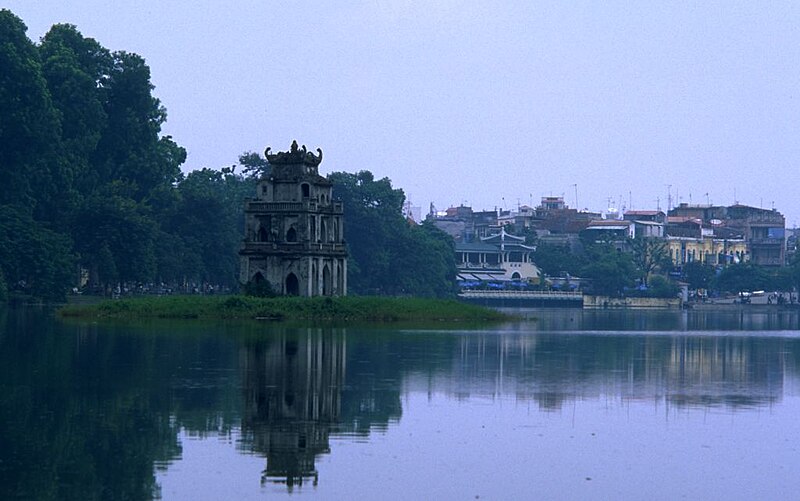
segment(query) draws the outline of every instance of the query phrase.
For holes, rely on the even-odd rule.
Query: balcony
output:
[[[249,201],[246,205],[245,212],[318,212],[340,214],[343,212],[343,205],[341,201],[337,200],[333,201],[328,205],[319,204],[316,200],[304,200],[299,202],[281,201],[275,202]]]
[[[284,242],[280,243],[272,242],[244,242],[242,249],[242,253],[291,254],[337,254],[346,255],[346,245],[343,243],[318,243],[304,242],[290,243]]]
[[[752,247],[752,245],[765,246],[780,246],[784,245],[785,238],[752,238],[749,242]]]

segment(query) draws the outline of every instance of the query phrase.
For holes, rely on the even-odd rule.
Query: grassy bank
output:
[[[136,319],[155,318],[309,320],[404,322],[409,321],[455,321],[459,322],[500,321],[508,318],[505,314],[489,309],[452,300],[412,298],[364,297],[322,297],[308,298],[294,297],[260,298],[241,296],[168,296],[107,300],[93,305],[69,305],[58,310],[62,317]]]

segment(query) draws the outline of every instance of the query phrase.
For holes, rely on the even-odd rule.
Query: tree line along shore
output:
[[[176,290],[211,284],[221,289],[239,290],[239,251],[244,231],[244,201],[255,195],[257,180],[270,173],[269,163],[261,152],[270,143],[242,145],[242,154],[225,166],[186,165],[186,150],[162,129],[167,119],[167,109],[155,95],[150,70],[142,56],[123,50],[111,50],[70,24],[55,24],[37,43],[27,38],[25,22],[8,10],[0,8],[0,62],[0,108],[3,120],[0,134],[0,300],[62,302],[69,290],[98,295],[138,284],[163,284]],[[354,294],[441,297],[454,297],[456,270],[452,240],[432,225],[409,225],[402,213],[406,195],[386,178],[376,179],[369,171],[329,173],[334,197],[342,200],[345,208],[344,236],[349,250],[348,289]]]

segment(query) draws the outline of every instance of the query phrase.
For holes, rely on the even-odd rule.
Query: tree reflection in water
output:
[[[147,498],[160,496],[156,468],[166,469],[183,457],[179,434],[200,438],[240,434],[239,451],[265,457],[262,484],[285,484],[288,491],[321,481],[316,462],[331,451],[331,438],[365,440],[376,430],[388,430],[403,417],[403,403],[411,394],[438,395],[454,401],[531,401],[548,414],[578,400],[661,402],[676,409],[721,407],[733,413],[777,404],[783,400],[786,382],[797,387],[800,341],[790,329],[797,324],[797,312],[760,316],[660,313],[634,316],[629,312],[558,312],[534,322],[522,322],[479,331],[373,328],[292,328],[277,324],[223,325],[178,322],[131,325],[64,323],[37,311],[0,310],[0,498]],[[469,412],[470,405],[458,405],[452,412]]]

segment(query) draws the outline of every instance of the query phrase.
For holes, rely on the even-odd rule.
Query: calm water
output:
[[[589,312],[566,310],[525,312],[538,319],[476,330],[287,327],[274,324],[145,323],[138,325],[61,322],[41,310],[0,310],[0,498],[45,499],[257,499],[281,497],[359,499],[797,499],[800,495],[800,329],[799,312]]]

